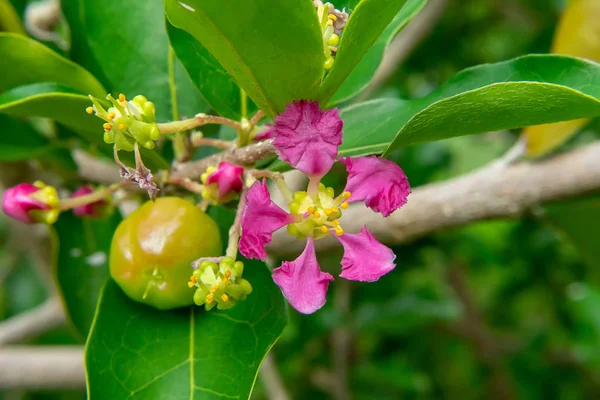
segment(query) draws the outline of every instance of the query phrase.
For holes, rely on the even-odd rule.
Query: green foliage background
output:
[[[351,334],[348,369],[354,399],[441,398],[477,399],[482,398],[570,399],[595,398],[600,394],[600,282],[597,247],[584,240],[599,237],[600,207],[596,198],[552,206],[520,220],[485,222],[441,233],[395,248],[398,265],[395,271],[376,283],[347,285],[340,278],[331,285],[328,304],[315,315],[301,316],[290,309],[288,326],[272,351],[292,399],[331,398],[331,382],[335,380],[335,345],[345,330]],[[381,95],[417,98],[430,93],[458,71],[477,64],[500,61],[528,53],[547,52],[563,1],[531,0],[484,1],[478,0],[453,0],[432,34],[421,44],[391,80],[379,90]],[[502,155],[516,139],[514,133],[502,132],[420,144],[397,151],[392,158],[402,166],[414,187],[466,173]],[[0,320],[39,305],[49,295],[32,256],[14,251],[14,246],[3,240],[0,252]],[[36,399],[83,399],[86,395],[76,392],[28,393],[9,398]],[[40,337],[31,344],[54,344],[77,343],[65,329]],[[597,121],[592,123],[563,149],[596,139],[600,131]],[[322,266],[331,272],[338,272],[340,253],[323,254]],[[341,186],[344,178],[340,170],[335,170],[327,178],[332,186]],[[351,293],[350,310],[342,313],[337,305],[347,292]],[[254,392],[254,399],[266,399],[265,387],[259,379]],[[0,239],[8,237],[6,222],[0,221]],[[10,171],[15,165],[4,164],[3,171]],[[52,162],[52,151],[45,155]]]

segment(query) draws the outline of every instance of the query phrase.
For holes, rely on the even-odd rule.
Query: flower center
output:
[[[298,222],[287,225],[288,233],[301,239],[307,237],[311,237],[318,239],[328,236],[332,231],[340,237],[344,232],[339,221],[343,210],[347,209],[348,205],[347,200],[350,196],[350,192],[344,192],[335,198],[334,189],[320,184],[317,194],[314,198],[310,196],[304,191],[295,192],[289,205],[290,213],[297,216]]]

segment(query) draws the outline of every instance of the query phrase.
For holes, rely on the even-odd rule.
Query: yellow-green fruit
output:
[[[220,256],[222,249],[220,234],[215,221],[188,201],[175,197],[157,198],[155,204],[149,201],[123,220],[116,230],[111,244],[110,259],[110,272],[112,277],[129,297],[136,301],[148,304],[159,309],[170,309],[193,304],[194,288],[188,288],[189,278],[193,271],[190,262],[202,257]]]

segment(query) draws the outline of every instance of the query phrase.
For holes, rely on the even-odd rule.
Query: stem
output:
[[[78,207],[83,206],[103,200],[108,196],[115,192],[119,188],[124,184],[120,183],[118,184],[114,184],[102,190],[82,196],[74,198],[62,199],[59,204],[59,209],[63,211],[71,209]]]
[[[172,119],[175,121],[179,120],[179,115],[177,97],[177,93],[175,79],[174,62],[175,56],[173,48],[169,45],[168,65],[169,81],[170,87],[170,91],[172,110]]]
[[[240,87],[241,110],[241,113],[242,119],[247,119],[247,96],[246,92],[242,89]]]
[[[250,120],[249,122],[251,127],[253,127],[261,120],[264,115],[264,112],[261,110],[259,110]]]
[[[194,147],[207,146],[218,148],[224,150],[229,150],[233,148],[234,144],[230,141],[222,140],[218,139],[206,138],[200,135],[192,135],[191,142]]]
[[[278,172],[274,172],[266,170],[250,170],[251,175],[257,179],[265,177],[270,179],[274,181],[278,188],[282,196],[287,203],[292,202],[293,198],[293,194],[290,189],[285,182],[284,178],[282,174]]]
[[[221,124],[230,126],[239,131],[242,125],[238,122],[224,117],[202,114],[202,113],[197,115],[193,118],[184,120],[158,124],[159,129],[162,135],[165,135],[188,130],[193,129],[208,124]]]
[[[238,244],[241,232],[241,218],[246,202],[246,195],[248,190],[245,186],[240,194],[240,199],[236,213],[235,219],[229,231],[229,237],[228,246],[226,252],[226,256],[232,257],[234,260],[237,258],[238,248]]]

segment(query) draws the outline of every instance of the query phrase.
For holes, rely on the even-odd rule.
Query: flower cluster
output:
[[[351,202],[362,202],[373,210],[387,216],[406,203],[410,188],[406,175],[394,162],[376,157],[338,158],[346,167],[348,178],[345,190],[336,197],[333,189],[320,183],[322,177],[330,170],[338,156],[338,148],[342,141],[343,121],[339,118],[338,109],[322,111],[317,102],[299,101],[289,104],[285,111],[275,118],[273,128],[275,139],[273,143],[281,159],[307,175],[310,180],[306,191],[295,192],[288,200],[289,213],[282,209],[271,200],[269,190],[264,180],[255,182],[248,191],[241,221],[242,227],[239,249],[244,256],[264,260],[266,256],[265,246],[271,242],[273,232],[285,226],[291,235],[308,239],[304,251],[296,260],[284,263],[273,272],[273,278],[291,305],[301,313],[313,313],[325,304],[328,284],[334,277],[321,271],[316,259],[314,241],[333,234],[341,243],[344,249],[341,278],[360,281],[375,281],[395,267],[393,251],[377,241],[365,227],[358,233],[346,233],[339,219]]]
[[[317,14],[322,34],[325,59],[324,69],[328,71],[333,67],[334,59],[340,39],[340,35],[348,19],[348,14],[343,11],[336,10],[331,3],[327,3],[323,4],[320,0],[316,0],[313,2],[317,10]]]
[[[117,150],[133,151],[135,142],[148,149],[153,149],[155,145],[154,141],[159,139],[161,135],[156,120],[156,112],[154,104],[142,95],[135,96],[131,101],[127,101],[126,96],[120,93],[118,100],[113,98],[110,94],[106,97],[113,105],[106,111],[98,100],[90,95],[93,106],[86,109],[88,114],[96,113],[94,114],[105,121],[103,126],[105,131],[104,136],[104,142],[115,145]]]
[[[228,309],[234,306],[237,301],[244,300],[252,292],[252,288],[249,282],[242,278],[244,264],[240,261],[235,261],[230,257],[222,257],[218,262],[206,259],[199,262],[188,284],[189,288],[197,287],[194,297],[195,304],[199,306],[204,305],[207,311],[215,307],[218,309]]]

